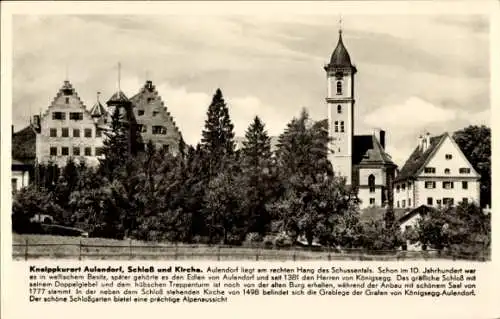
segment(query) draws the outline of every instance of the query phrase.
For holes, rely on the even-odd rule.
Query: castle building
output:
[[[66,80],[45,112],[41,115],[35,116],[33,125],[36,132],[36,161],[39,163],[52,163],[60,167],[65,166],[69,157],[73,158],[77,161],[84,159],[90,165],[96,165],[102,148],[102,132],[98,125],[100,117],[94,116],[88,111],[70,82]]]
[[[148,80],[138,93],[130,98],[130,102],[132,103],[134,116],[143,141],[147,145],[150,141],[158,149],[162,148],[175,154],[178,152],[179,142],[182,137],[180,132],[172,116],[168,111],[156,89],[152,82]]]
[[[354,135],[355,121],[354,115],[355,99],[355,76],[357,69],[351,62],[350,56],[343,42],[342,35],[342,30],[340,30],[338,43],[331,56],[330,62],[324,67],[327,77],[327,94],[326,101],[328,110],[329,134],[331,139],[329,159],[332,164],[334,173],[345,178],[347,184],[358,193],[358,197],[361,201],[360,208],[375,206],[381,207],[388,204],[392,197],[392,184],[395,174],[396,166],[385,151],[385,131],[381,130],[377,133],[369,135]]]
[[[181,134],[172,117],[164,105],[159,95],[151,81],[147,81],[137,94],[130,99],[120,90],[113,94],[110,99],[106,102],[107,108],[101,104],[98,93],[97,100],[91,109],[87,109],[70,82],[66,80],[47,110],[43,114],[35,116],[32,125],[36,133],[36,139],[35,162],[47,164],[51,163],[63,168],[71,156],[76,162],[84,160],[88,164],[94,166],[99,164],[99,158],[102,158],[103,140],[111,122],[111,117],[116,107],[125,120],[129,122],[129,152],[144,149],[144,144],[150,141],[157,146],[169,150],[173,153],[177,152]],[[139,130],[139,141],[132,137],[137,135],[135,130]]]
[[[423,205],[434,207],[457,204],[461,202],[474,202],[479,206],[480,186],[480,176],[448,133],[432,137],[428,134],[420,137],[417,145],[397,176],[394,183],[394,203],[396,208],[414,208]]]

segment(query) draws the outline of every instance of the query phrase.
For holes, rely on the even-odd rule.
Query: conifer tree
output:
[[[120,112],[120,108],[116,107],[111,117],[111,124],[109,130],[105,132],[105,138],[103,142],[103,152],[104,158],[100,160],[100,172],[104,175],[111,181],[115,178],[116,172],[118,169],[124,165],[128,158],[128,131],[123,116]]]
[[[214,172],[219,171],[220,165],[223,165],[234,153],[235,148],[234,141],[234,128],[229,115],[229,110],[224,100],[221,90],[218,88],[207,111],[207,118],[205,122],[205,127],[202,133],[202,148],[205,154],[207,155],[210,166],[210,175],[212,176]]]

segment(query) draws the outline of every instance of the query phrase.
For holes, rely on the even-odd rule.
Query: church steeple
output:
[[[325,68],[326,71],[330,71],[334,69],[343,68],[347,68],[352,69],[352,72],[355,73],[357,68],[351,63],[351,59],[349,54],[343,42],[342,33],[342,29],[339,29],[339,36],[338,40],[337,45],[331,56],[329,64],[326,65]]]

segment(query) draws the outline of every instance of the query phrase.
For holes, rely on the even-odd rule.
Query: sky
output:
[[[102,92],[101,99],[106,101],[117,89],[117,63],[121,63],[121,88],[129,97],[137,93],[147,79],[152,80],[187,142],[193,144],[199,142],[208,106],[216,89],[220,88],[228,105],[237,136],[242,136],[256,114],[262,118],[270,135],[279,135],[289,121],[305,107],[315,121],[326,118],[326,74],[323,69],[338,41],[339,15],[189,15],[16,15],[13,20],[13,98],[12,120],[16,131],[28,125],[30,117],[46,110],[67,77],[88,109],[96,102],[96,92]],[[387,131],[386,150],[400,167],[416,145],[418,136],[427,131],[434,135],[454,131],[469,125],[489,125],[490,109],[489,19],[484,15],[349,15],[342,18],[343,40],[357,69],[355,88],[355,134],[367,134],[378,128]]]

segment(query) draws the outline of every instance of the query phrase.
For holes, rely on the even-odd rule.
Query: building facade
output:
[[[38,163],[52,163],[61,167],[65,165],[70,157],[74,158],[76,162],[84,160],[90,165],[97,165],[102,147],[102,132],[97,125],[99,120],[88,111],[70,82],[66,80],[45,112],[41,115],[35,116],[33,125],[36,131],[36,159]]]
[[[345,178],[347,184],[358,193],[358,197],[361,201],[360,208],[373,206],[381,207],[387,205],[392,198],[392,183],[395,175],[396,165],[392,162],[391,158],[385,151],[385,131],[381,130],[377,133],[369,135],[354,135],[355,123],[354,113],[355,101],[355,76],[357,69],[351,62],[350,56],[343,42],[342,32],[340,29],[338,43],[331,56],[330,62],[324,67],[327,77],[327,93],[326,102],[328,111],[329,133],[331,140],[329,158],[335,174]]]
[[[119,90],[106,102],[107,108],[101,104],[98,93],[97,100],[91,109],[87,109],[70,82],[66,80],[63,84],[45,113],[35,116],[32,125],[36,133],[36,162],[46,164],[51,163],[63,168],[71,156],[76,162],[84,161],[89,165],[94,166],[99,164],[99,159],[102,158],[103,140],[109,127],[114,109],[118,107],[122,115],[126,115],[126,120],[134,124],[130,126],[132,130],[139,130],[140,145],[133,148],[141,150],[149,140],[158,147],[167,149],[173,153],[177,152],[181,134],[172,117],[166,108],[151,81],[147,81],[138,94],[129,99]],[[135,132],[129,132],[131,137]]]
[[[138,126],[138,129],[145,144],[152,143],[158,149],[162,148],[175,154],[178,152],[179,142],[181,138],[181,134],[172,116],[168,111],[156,89],[152,82],[149,79],[136,95],[130,98],[133,108],[134,116]]]
[[[396,208],[412,208],[424,205],[432,207],[438,207],[446,205],[454,205],[464,201],[479,204],[480,184],[480,176],[467,159],[453,139],[448,133],[432,137],[428,133],[424,136],[420,137],[417,145],[397,176],[394,183],[394,200]]]

